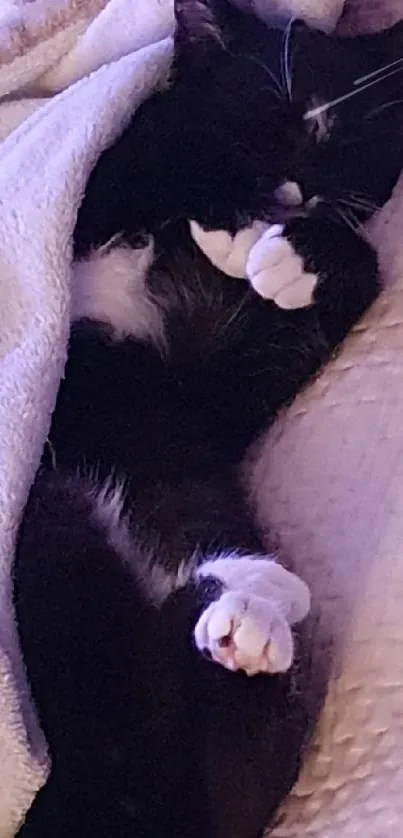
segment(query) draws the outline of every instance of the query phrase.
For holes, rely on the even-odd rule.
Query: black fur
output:
[[[256,218],[278,219],[278,208],[273,201],[273,190],[284,180],[298,180],[307,197],[321,194],[332,208],[336,225],[338,200],[360,193],[370,208],[357,213],[360,220],[371,214],[371,205],[385,204],[401,170],[402,80],[401,71],[329,110],[334,125],[327,141],[319,143],[316,122],[303,120],[304,113],[315,103],[332,101],[354,89],[354,81],[401,57],[403,45],[403,22],[384,33],[356,38],[330,37],[295,22],[287,42],[284,33],[232,8],[225,0],[210,2],[187,0],[180,4],[190,20],[192,55],[201,57],[189,65],[189,48],[185,51],[180,37],[169,88],[151,97],[134,116],[119,140],[103,154],[91,175],[77,221],[74,244],[79,257],[95,244],[107,243],[118,231],[136,238],[141,230],[152,234],[180,219],[194,218],[206,227],[236,229]],[[221,42],[204,31],[199,16],[192,16],[195,6],[216,8],[230,18]],[[285,90],[284,72],[285,54],[292,78],[291,101]]]
[[[246,676],[230,673],[194,653],[191,631],[200,612],[220,591],[214,578],[196,586],[191,582],[167,598],[159,610],[149,604],[133,571],[147,560],[151,542],[133,539],[132,567],[128,568],[108,545],[102,527],[89,526],[90,506],[82,480],[61,480],[57,474],[37,481],[21,532],[16,569],[16,600],[19,628],[33,690],[53,760],[51,778],[35,802],[20,833],[25,838],[64,838],[73,834],[82,838],[131,838],[231,836],[257,836],[295,780],[324,690],[323,672],[312,665],[307,636],[301,637],[296,666],[286,676]],[[235,501],[234,506],[220,509],[239,545],[256,546],[256,536],[250,532],[231,480],[228,494],[212,486],[211,502]],[[205,524],[209,524],[206,481],[201,482]],[[180,486],[176,494],[183,503]]]
[[[130,340],[115,344],[100,324],[79,323],[73,331],[65,379],[61,387],[47,451],[20,532],[15,569],[15,599],[21,639],[34,696],[53,759],[52,773],[19,834],[27,838],[257,838],[292,785],[324,695],[325,669],[310,657],[309,620],[298,630],[296,663],[285,676],[245,678],[205,661],[193,648],[192,631],[200,611],[221,592],[215,579],[196,584],[192,570],[194,561],[218,551],[264,554],[264,548],[238,483],[238,468],[249,445],[321,365],[379,292],[376,258],[370,246],[334,213],[342,192],[364,192],[367,205],[385,202],[401,168],[401,111],[396,106],[385,110],[389,151],[381,155],[385,123],[363,117],[383,101],[379,85],[337,114],[341,124],[323,152],[301,119],[311,94],[333,99],[358,76],[395,57],[402,31],[345,43],[296,25],[292,31],[293,102],[279,101],[270,91],[279,75],[285,35],[220,4],[202,9],[203,3],[183,2],[172,86],[143,105],[117,144],[102,156],[90,179],[74,234],[77,256],[119,233],[134,243],[145,233],[155,235],[157,257],[148,280],[165,316],[167,352]],[[321,274],[314,307],[285,313],[213,268],[188,236],[187,218],[195,218],[207,226],[236,229],[256,217],[275,218],[274,189],[283,179],[298,177],[308,194],[323,193],[327,199],[306,217],[290,219],[286,232],[310,269]],[[112,475],[125,482],[124,512],[128,517],[129,555],[115,548],[96,510],[93,487]],[[170,574],[170,592],[157,608],[158,582],[150,572],[150,556]],[[174,580],[183,561],[190,568],[182,588]],[[359,219],[371,213],[360,207]],[[393,80],[384,88],[391,97]]]

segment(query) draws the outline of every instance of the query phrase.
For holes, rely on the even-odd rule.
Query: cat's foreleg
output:
[[[225,231],[207,231],[195,222],[189,222],[192,237],[203,252],[220,270],[232,276],[246,278],[259,296],[275,302],[279,308],[291,310],[315,307],[322,330],[330,348],[337,345],[376,297],[380,288],[376,253],[370,244],[362,228],[351,226],[338,217],[330,207],[320,203],[305,217],[297,217],[284,224],[265,225],[258,221],[232,236]]]

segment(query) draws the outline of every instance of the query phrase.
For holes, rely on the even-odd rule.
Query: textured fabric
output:
[[[296,788],[284,808],[283,817],[272,838],[389,838],[401,835],[403,822],[403,339],[403,178],[389,203],[372,226],[372,236],[379,250],[385,288],[378,302],[346,342],[338,356],[293,405],[264,444],[251,481],[263,525],[270,526],[310,587],[321,613],[317,633],[318,643],[327,637],[333,645],[334,675],[318,735]],[[351,0],[345,14],[349,29],[373,29],[399,19],[403,15],[401,0]]]
[[[108,0],[25,0],[0,0],[0,96],[6,95],[35,83],[38,78],[72,48],[80,34],[85,31],[91,21],[105,5]]]
[[[335,673],[318,736],[296,789],[285,807],[285,822],[274,831],[273,838],[294,838],[301,836],[328,838],[388,838],[400,835],[403,821],[403,382],[403,256],[401,230],[403,211],[403,181],[379,223],[378,234],[387,286],[378,302],[346,343],[342,351],[310,388],[294,403],[266,443],[253,477],[254,493],[262,521],[272,528],[304,579],[310,584],[314,599],[322,614],[317,631],[318,643],[328,636],[334,641]]]

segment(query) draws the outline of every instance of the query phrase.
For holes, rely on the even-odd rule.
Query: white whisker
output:
[[[252,295],[249,291],[249,287],[245,292],[245,293],[240,302],[230,314],[228,317],[220,327],[220,334],[222,335],[228,331],[231,327],[238,319],[242,313],[247,303],[250,299]]]
[[[372,204],[371,198],[366,193],[353,190],[354,191],[350,191],[343,193],[349,197],[352,197],[366,201],[368,201]]]
[[[351,218],[350,214],[348,210],[343,210],[337,206],[335,210],[340,219],[356,234],[358,235],[358,230],[359,226],[355,218]]]
[[[290,102],[292,102],[292,75],[290,61],[290,41],[292,28],[295,18],[292,18],[288,24],[284,34],[282,58],[282,73],[284,81],[284,85],[286,93]]]
[[[345,207],[352,210],[357,209],[364,209],[354,201],[350,199],[351,200],[344,198],[338,198],[338,203],[343,205]]]
[[[388,102],[374,109],[368,113],[365,117],[367,119],[373,118],[374,116],[378,115],[388,108],[402,104],[403,104],[403,99],[396,99]]]
[[[261,61],[255,57],[251,55],[247,54],[244,58],[262,68],[264,71],[273,82],[275,86],[275,89],[271,88],[270,89],[277,97],[281,102],[284,97],[284,91],[280,81],[265,63]]]
[[[325,103],[318,107],[308,110],[304,115],[304,120],[308,120],[316,117],[325,112],[332,107],[347,100],[378,83],[395,74],[403,69],[403,66],[395,69],[389,73],[376,78],[366,84],[356,88],[353,90],[327,103]]]
[[[379,211],[382,207],[374,202],[371,198],[366,195],[362,193],[354,192],[346,193],[349,198],[362,205],[362,206],[367,207],[375,211]]]
[[[382,73],[387,70],[398,65],[403,65],[403,57],[396,60],[370,73],[360,77],[353,82],[354,86],[358,86],[366,82]]]
[[[367,201],[351,197],[349,198],[339,198],[339,203],[341,203],[345,206],[353,210],[372,214],[373,213],[380,209],[378,206]]]

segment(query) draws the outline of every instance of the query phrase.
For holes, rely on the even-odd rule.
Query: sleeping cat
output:
[[[352,89],[354,81],[400,56],[403,28],[350,42],[326,36],[295,22],[281,32],[221,2],[177,0],[175,57],[170,85],[143,105],[116,144],[103,154],[90,179],[76,225],[72,310],[74,322],[69,357],[41,467],[22,522],[15,564],[15,601],[21,641],[34,698],[52,757],[52,771],[18,835],[26,838],[258,838],[294,782],[325,694],[326,662],[315,656],[308,592],[304,582],[270,553],[253,519],[239,479],[239,468],[249,445],[323,363],[378,293],[377,260],[359,225],[388,197],[400,171],[403,113],[395,75],[330,110],[308,115]],[[230,280],[223,271],[251,282]]]

